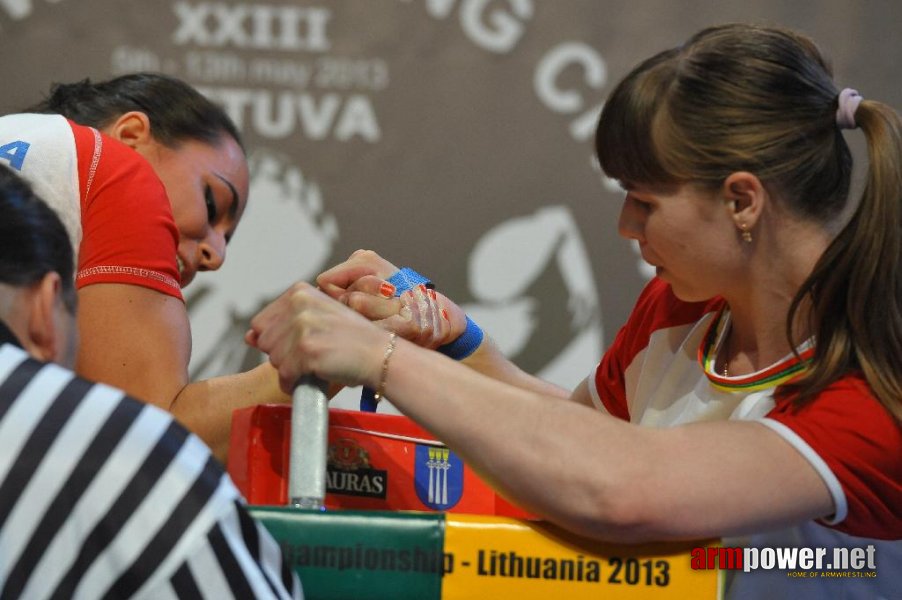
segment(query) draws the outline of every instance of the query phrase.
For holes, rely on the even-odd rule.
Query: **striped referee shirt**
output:
[[[167,412],[125,396],[123,392],[104,385],[87,382],[58,365],[41,363],[28,356],[0,321],[0,589],[0,598],[239,598],[302,598],[298,577],[283,560],[280,549],[268,532],[247,514],[238,491],[205,445],[173,420]]]

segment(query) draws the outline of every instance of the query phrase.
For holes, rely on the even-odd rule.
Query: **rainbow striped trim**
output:
[[[751,392],[774,388],[798,376],[806,370],[814,353],[813,339],[808,339],[796,348],[796,353],[790,354],[776,363],[762,370],[746,375],[731,377],[725,377],[717,373],[714,367],[724,332],[730,321],[729,311],[725,306],[710,324],[698,351],[698,359],[711,385],[722,391],[731,392]]]

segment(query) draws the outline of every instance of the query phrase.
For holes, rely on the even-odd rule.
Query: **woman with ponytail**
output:
[[[55,85],[45,100],[24,112],[0,117],[0,161],[24,177],[60,216],[71,239],[76,258],[75,282],[79,306],[78,325],[81,343],[75,367],[81,376],[115,386],[169,411],[207,442],[221,460],[226,457],[232,410],[252,403],[288,401],[280,391],[272,368],[266,365],[244,374],[200,382],[188,382],[191,336],[181,288],[189,284],[198,271],[216,270],[223,264],[227,243],[236,230],[247,201],[249,179],[247,162],[238,132],[224,111],[186,83],[157,73],[135,73],[100,82],[88,81]]]
[[[626,542],[721,537],[726,547],[807,548],[828,558],[815,569],[829,570],[835,547],[873,557],[856,572],[834,564],[849,577],[790,577],[784,568],[727,571],[727,598],[895,598],[902,582],[902,359],[902,126],[893,109],[834,84],[828,64],[808,37],[778,28],[733,24],[704,29],[681,46],[655,55],[626,75],[606,102],[597,129],[596,147],[601,167],[626,190],[618,232],[636,242],[657,273],[641,294],[630,317],[598,365],[572,393],[552,388],[505,361],[484,336],[460,364],[428,349],[452,342],[474,329],[457,306],[433,291],[420,293],[419,312],[447,317],[422,320],[430,326],[411,333],[409,307],[398,298],[379,297],[386,278],[398,282],[398,268],[372,252],[360,252],[317,278],[320,290],[298,283],[254,319],[247,340],[268,353],[286,388],[307,372],[338,383],[367,385],[435,434],[506,494],[537,514],[582,535]],[[869,148],[862,197],[850,198],[852,157],[844,137],[850,129],[861,129]]]

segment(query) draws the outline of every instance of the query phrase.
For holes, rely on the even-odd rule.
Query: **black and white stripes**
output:
[[[202,442],[171,419],[167,413],[124,396],[120,391],[79,379],[59,366],[32,361],[23,351],[9,344],[0,346],[0,594],[0,598],[80,597],[85,598],[301,598],[299,581],[282,560],[281,552],[272,537],[246,513],[236,488]]]

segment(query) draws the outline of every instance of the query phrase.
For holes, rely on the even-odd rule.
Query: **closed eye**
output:
[[[205,196],[205,200],[208,216],[208,222],[212,224],[216,221],[218,213],[214,195],[211,187],[207,186],[206,185],[204,194]]]

